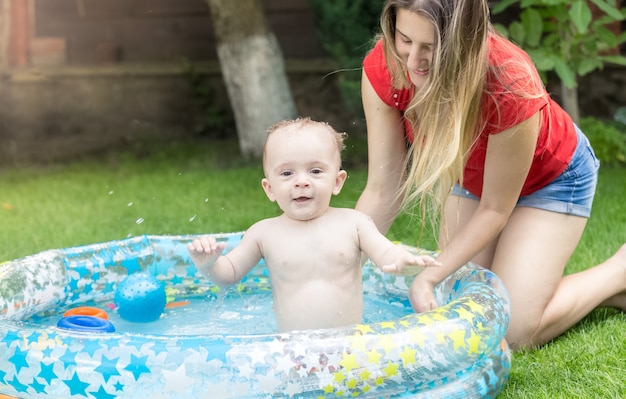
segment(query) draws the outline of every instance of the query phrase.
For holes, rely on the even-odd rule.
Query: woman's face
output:
[[[395,31],[395,44],[397,51],[401,58],[405,63],[412,83],[419,89],[424,86],[429,76],[435,42],[434,26],[430,21],[418,14],[404,9],[397,10]]]

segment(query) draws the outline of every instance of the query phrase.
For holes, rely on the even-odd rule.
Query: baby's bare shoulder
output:
[[[369,218],[366,214],[360,211],[350,208],[332,208],[332,209],[336,216],[355,218],[365,219]]]
[[[269,218],[258,221],[251,226],[246,231],[244,234],[259,240],[270,232],[276,230],[280,223],[277,217],[273,218]]]

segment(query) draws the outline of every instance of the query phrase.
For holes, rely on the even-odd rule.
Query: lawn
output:
[[[0,170],[0,262],[39,252],[46,249],[68,247],[129,237],[144,234],[190,234],[241,231],[259,219],[278,214],[277,206],[267,200],[260,186],[262,171],[258,162],[246,162],[239,157],[236,143],[229,141],[198,141],[194,143],[170,143],[162,148],[152,145],[139,156],[135,153],[114,153],[81,159],[71,163]],[[521,352],[514,355],[511,378],[500,398],[626,398],[626,314],[612,310],[597,310],[564,335],[538,350]],[[586,268],[607,259],[626,239],[626,214],[622,200],[626,195],[626,169],[602,169],[594,211],[582,240],[567,269],[568,273]],[[366,176],[361,155],[362,143],[350,139],[345,159],[349,177],[342,193],[332,201],[335,206],[353,207],[365,183]],[[388,235],[391,239],[428,248],[434,248],[433,236],[427,231],[421,239],[410,216],[403,216],[397,219]]]

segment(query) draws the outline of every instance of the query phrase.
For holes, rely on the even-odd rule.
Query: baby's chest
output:
[[[287,235],[280,241],[273,240],[272,244],[265,248],[264,257],[267,263],[271,265],[281,265],[281,267],[290,266],[296,268],[322,264],[332,266],[339,264],[349,264],[360,258],[360,251],[358,242],[354,236],[346,234],[342,235],[337,235],[332,232],[325,234],[293,234]]]

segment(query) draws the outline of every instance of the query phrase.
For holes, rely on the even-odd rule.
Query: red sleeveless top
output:
[[[521,49],[501,36],[490,35],[488,39],[489,64],[504,69],[506,82],[500,83],[490,71],[486,78],[486,85],[481,104],[481,117],[485,127],[473,147],[465,167],[463,186],[473,194],[480,197],[482,193],[484,167],[488,137],[492,134],[497,134],[522,122],[540,111],[542,121],[534,156],[530,170],[522,189],[521,196],[527,195],[543,187],[560,175],[570,162],[577,144],[577,137],[574,123],[570,117],[549,95],[544,89],[545,96],[535,99],[526,99],[508,90],[504,85],[519,90],[532,81],[533,77],[519,72],[519,68],[506,68],[507,60],[514,58],[521,58],[532,65],[531,58]],[[374,89],[383,102],[392,107],[404,112],[412,99],[413,89],[397,89],[393,87],[391,75],[388,71],[381,40],[364,58],[363,68]],[[409,125],[405,119],[405,134],[410,143],[414,140]]]

